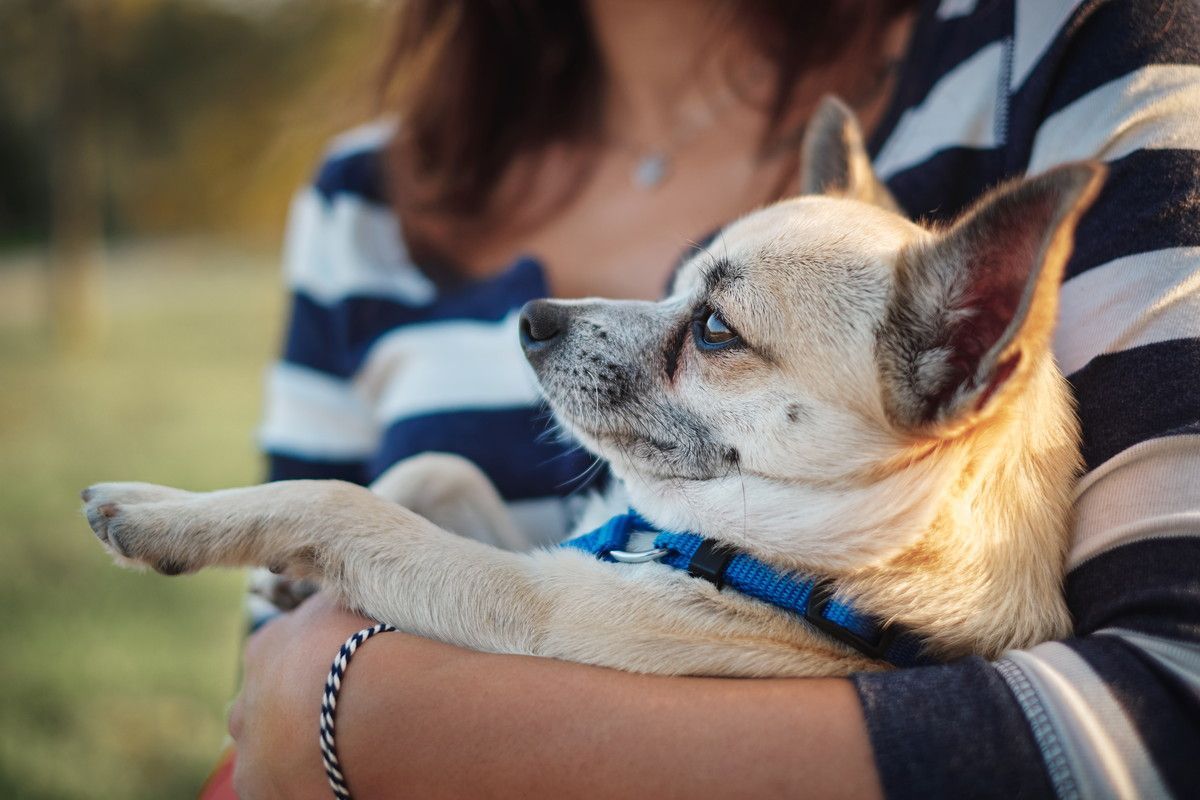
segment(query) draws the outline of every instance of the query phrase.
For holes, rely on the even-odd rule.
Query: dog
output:
[[[615,517],[633,532],[626,549],[598,555],[573,546],[519,553],[504,549],[520,539],[488,479],[461,458],[432,454],[401,462],[369,489],[337,481],[290,481],[202,494],[132,482],[96,484],[83,492],[88,523],[118,562],[175,574],[212,566],[263,566],[318,582],[348,606],[405,631],[480,651],[551,657],[645,673],[722,676],[830,676],[889,667],[879,644],[831,634],[820,620],[721,583],[735,557],[822,596],[918,642],[922,658],[940,661],[975,653],[987,658],[1069,633],[1070,621],[1061,586],[1079,458],[1079,431],[1069,390],[1049,351],[1059,287],[1078,221],[1103,181],[1103,166],[1080,162],[995,187],[948,227],[925,226],[906,219],[873,171],[854,114],[832,97],[814,115],[803,145],[802,195],[758,210],[731,224],[681,267],[663,301],[534,300],[521,311],[522,347],[560,426],[609,465],[620,487],[609,494],[605,515],[631,505],[642,517]],[[672,568],[653,545],[662,532],[691,532],[702,544],[687,569]]]

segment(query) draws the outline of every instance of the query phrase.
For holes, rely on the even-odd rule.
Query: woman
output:
[[[734,681],[637,676],[552,661],[471,653],[398,634],[376,637],[356,657],[339,706],[339,751],[356,796],[538,796],[1190,796],[1199,791],[1200,559],[1200,230],[1194,204],[1200,193],[1200,11],[1190,2],[998,0],[805,4],[657,2],[534,3],[411,4],[399,62],[413,77],[386,173],[360,141],[334,157],[318,182],[319,201],[299,205],[291,255],[298,301],[265,435],[278,476],[370,477],[395,459],[427,448],[463,452],[486,468],[531,529],[556,534],[569,513],[556,498],[587,465],[535,436],[532,396],[511,377],[520,361],[503,345],[509,309],[535,294],[655,297],[684,243],[791,189],[796,136],[818,95],[831,90],[851,100],[868,131],[876,167],[909,215],[944,221],[998,180],[1086,156],[1109,162],[1109,183],[1081,225],[1064,289],[1056,353],[1079,398],[1085,462],[1066,594],[1077,621],[1077,637],[1004,657],[835,680]],[[237,781],[244,796],[326,797],[313,726],[326,666],[341,640],[366,622],[319,600],[262,630],[247,648],[245,689],[230,723],[239,748]],[[313,255],[394,243],[397,216],[370,201],[390,197],[419,273],[392,249],[393,277],[384,282],[364,257],[339,274]]]

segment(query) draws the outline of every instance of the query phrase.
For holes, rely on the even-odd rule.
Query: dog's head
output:
[[[998,187],[949,228],[934,231],[904,219],[872,170],[855,120],[842,104],[829,99],[814,118],[805,145],[804,196],[771,205],[734,222],[679,270],[670,296],[659,303],[609,300],[533,301],[521,313],[522,345],[561,424],[622,477],[637,508],[664,527],[695,530],[769,554],[803,552],[808,562],[842,568],[893,552],[928,521],[905,518],[907,500],[934,490],[945,471],[909,469],[927,453],[998,413],[1048,360],[1057,293],[1075,222],[1099,184],[1099,167],[1083,164],[1062,167],[1034,179]]]

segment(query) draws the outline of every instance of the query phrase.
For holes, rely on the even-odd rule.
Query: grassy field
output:
[[[240,574],[216,573],[173,579],[116,569],[100,549],[79,513],[78,490],[98,480],[146,480],[202,490],[255,481],[262,475],[252,436],[260,406],[262,369],[278,341],[281,309],[273,254],[205,244],[168,242],[116,248],[108,254],[102,297],[106,323],[82,353],[66,356],[55,351],[40,319],[42,303],[35,256],[0,258],[0,644],[0,668],[5,692],[0,704],[0,798],[192,798],[223,741],[225,709],[234,689],[241,629]]]

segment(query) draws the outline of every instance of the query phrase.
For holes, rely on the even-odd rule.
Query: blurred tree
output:
[[[46,100],[51,88],[46,77],[54,71],[57,58],[53,42],[46,39],[43,32],[53,24],[50,3],[41,3],[36,0],[0,0],[0,242],[43,237],[49,232],[49,149],[47,141],[49,105]]]
[[[47,242],[49,318],[60,342],[73,346],[87,339],[101,317],[97,277],[105,237],[194,234],[278,235],[289,196],[313,164],[320,146],[332,133],[371,115],[387,3],[361,0],[0,0],[0,244]]]
[[[103,27],[106,5],[82,0],[65,0],[45,3],[53,21],[52,38],[58,49],[58,71],[50,94],[51,148],[51,243],[49,288],[52,330],[61,348],[78,350],[96,330],[99,321],[98,282],[101,218],[99,182],[101,165],[99,145],[100,127],[95,84],[97,61],[93,47]]]
[[[311,166],[322,141],[338,129],[370,116],[389,3],[345,0],[0,0],[0,243],[44,239],[59,208],[49,189],[58,186],[60,148],[75,148],[86,161],[65,172],[89,169],[104,231],[110,235],[168,234],[218,231],[257,234],[277,232],[288,196]]]

